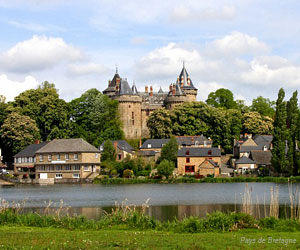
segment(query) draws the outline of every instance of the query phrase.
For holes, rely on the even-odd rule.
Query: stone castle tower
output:
[[[196,101],[197,91],[192,82],[183,64],[182,71],[177,79],[176,83],[170,84],[169,91],[165,92],[160,88],[158,92],[153,92],[153,87],[145,86],[145,92],[138,92],[135,83],[130,87],[127,80],[120,77],[117,70],[112,80],[108,82],[108,87],[102,92],[111,98],[119,101],[119,112],[123,127],[124,134],[127,139],[133,139],[149,137],[149,131],[147,127],[147,120],[152,112],[160,108],[173,109],[176,105],[188,102]]]

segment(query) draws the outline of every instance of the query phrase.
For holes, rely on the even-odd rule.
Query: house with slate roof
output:
[[[215,177],[220,175],[221,157],[221,150],[218,148],[190,148],[184,147],[178,150],[177,165],[177,170],[179,175],[185,175],[189,174],[194,176],[195,174],[205,176],[210,175],[214,175]]]
[[[133,147],[126,142],[128,141],[122,140],[113,140],[112,143],[116,151],[117,157],[116,155],[116,159],[117,161],[121,161],[123,160],[127,157],[130,157],[131,159],[136,157],[136,155],[135,151]],[[101,153],[103,152],[104,148],[104,143],[106,142],[104,142],[100,145],[99,149]]]
[[[44,142],[40,143],[39,141],[36,141],[35,144],[32,144],[26,147],[21,151],[12,157],[14,157],[14,172],[19,175],[17,176],[20,178],[28,178],[35,179],[35,173],[36,155],[36,151],[45,146],[48,142]]]
[[[149,157],[153,157],[156,161],[160,155],[162,147],[167,143],[168,143],[170,139],[148,139],[141,145],[140,150],[140,155],[146,158]],[[202,135],[198,136],[176,136],[176,138],[179,148],[186,147],[195,147],[200,148],[204,147],[207,148],[211,148],[212,146],[212,140]]]
[[[84,140],[80,138],[78,139],[55,139],[48,143],[44,146],[37,150],[35,155],[36,159],[35,165],[36,167],[36,178],[41,179],[54,179],[54,182],[59,182],[59,180],[70,179],[92,179],[98,175],[100,171],[100,150],[96,148]]]
[[[176,83],[171,83],[167,92],[163,91],[161,87],[157,92],[154,91],[152,86],[146,86],[144,92],[139,92],[136,87],[135,82],[131,87],[126,78],[121,78],[117,70],[112,80],[108,82],[108,86],[102,93],[119,102],[119,113],[123,126],[123,130],[126,138],[133,139],[144,137],[144,138],[149,136],[149,131],[147,125],[147,120],[152,112],[160,108],[172,109],[175,106],[182,103],[196,101],[197,91],[183,63],[183,67],[177,79]]]

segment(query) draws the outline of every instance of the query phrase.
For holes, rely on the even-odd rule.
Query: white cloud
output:
[[[18,72],[29,72],[42,70],[50,68],[62,62],[69,61],[78,61],[84,57],[83,53],[77,48],[71,45],[66,43],[62,38],[57,37],[55,38],[43,36],[34,36],[30,39],[18,43],[7,51],[0,53],[0,66],[5,69],[9,71]]]
[[[68,74],[71,75],[78,75],[76,76],[85,75],[96,74],[100,74],[104,73],[108,71],[107,68],[102,65],[94,63],[88,63],[86,64],[70,64],[68,67]]]
[[[176,6],[172,11],[170,18],[171,21],[180,22],[206,21],[211,20],[228,20],[233,19],[236,15],[236,10],[234,6],[225,6],[219,9],[215,8],[208,8],[200,9],[194,6],[180,5],[181,6]]]
[[[260,41],[255,37],[239,32],[236,31],[220,39],[217,39],[207,46],[215,52],[213,53],[220,55],[220,54],[224,55],[233,56],[239,56],[243,54],[250,55],[254,55],[269,52],[270,48],[264,42]]]
[[[8,78],[6,74],[2,74],[1,76],[0,74],[0,85],[1,91],[0,95],[4,95],[6,97],[6,101],[13,101],[15,96],[28,89],[35,88],[39,85],[39,83],[34,77],[30,76],[26,76],[24,80],[25,81],[16,81],[8,79]]]

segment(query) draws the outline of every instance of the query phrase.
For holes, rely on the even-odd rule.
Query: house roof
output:
[[[15,155],[13,156],[16,157],[34,157],[37,150],[38,150],[45,146],[48,142],[41,142],[43,143],[36,144],[32,144],[28,146],[21,151]]]
[[[260,151],[253,150],[255,151],[251,151],[250,156],[256,164],[261,165],[271,165],[271,163],[272,153],[269,151],[258,150]]]
[[[255,162],[251,159],[245,156],[242,157],[236,161],[236,164],[255,164]]]
[[[129,153],[133,153],[134,149],[132,146],[127,143],[127,141],[123,140],[113,140],[112,143],[113,146],[116,142],[117,143],[117,147],[122,151],[125,151]],[[106,142],[103,142],[100,146],[99,148],[101,152],[103,151],[104,143]]]
[[[188,157],[186,156],[195,157],[220,157],[221,155],[221,150],[218,148],[182,148],[178,150],[178,157]]]
[[[55,139],[53,140],[43,147],[36,151],[36,153],[61,153],[76,152],[80,152],[101,153],[98,149],[81,138],[77,138],[79,139]]]
[[[142,145],[140,148],[142,149],[155,148],[162,148],[164,144],[168,143],[170,139],[147,139]],[[148,147],[148,144],[152,145],[150,146],[152,147]]]
[[[243,146],[243,144],[240,148],[240,151],[241,153],[246,152],[250,152],[252,150],[261,150],[262,149],[261,146]]]
[[[141,151],[138,153],[142,156],[155,156],[156,154],[157,153],[153,150],[149,150],[145,151]]]
[[[207,160],[203,161],[200,165],[200,166],[204,164],[205,164],[205,162],[211,163],[210,164],[214,167],[218,167],[218,164],[212,160]]]

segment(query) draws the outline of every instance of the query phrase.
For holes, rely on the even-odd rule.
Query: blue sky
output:
[[[0,93],[6,96],[9,101],[24,90],[35,87],[42,81],[47,80],[55,83],[60,92],[61,97],[68,101],[79,96],[88,89],[93,88],[105,90],[108,80],[112,78],[117,64],[121,77],[128,79],[129,83],[135,82],[139,89],[143,90],[145,85],[152,85],[157,90],[161,85],[166,92],[169,84],[175,82],[184,61],[191,78],[198,89],[198,100],[204,101],[210,92],[222,87],[231,89],[237,99],[244,99],[248,104],[259,95],[272,99],[276,99],[279,88],[283,86],[289,99],[292,92],[300,88],[300,61],[299,57],[300,31],[300,2],[295,0],[238,0],[213,0],[209,1],[195,0],[184,1],[174,0],[129,0],[125,1],[113,0],[60,1],[56,0],[14,0],[6,1],[0,0]]]

